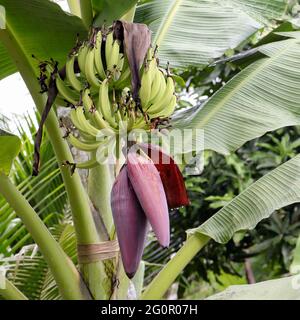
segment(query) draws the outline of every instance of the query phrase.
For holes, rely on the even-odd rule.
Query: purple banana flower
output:
[[[168,209],[174,208],[189,204],[189,201],[180,170],[172,158],[163,152],[159,147],[148,144],[138,144],[137,147],[130,150],[127,157],[127,162],[121,170],[113,186],[111,197],[112,211],[120,247],[121,255],[125,271],[129,278],[133,277],[141,260],[144,247],[147,230],[147,220],[150,223],[160,245],[168,248],[170,240],[170,231],[169,214]],[[139,153],[135,151],[139,149],[143,150]]]
[[[161,179],[163,184],[166,196],[169,209],[175,209],[180,207],[189,205],[190,203],[185,186],[183,177],[179,168],[175,162],[172,157],[165,153],[159,146],[145,143],[141,143],[137,145],[153,160],[156,167],[160,174]]]
[[[113,216],[116,227],[122,260],[125,271],[129,278],[133,277],[138,267],[143,253],[145,240],[147,229],[147,220],[133,189],[128,177],[127,167],[124,165],[113,186],[111,197],[111,201]]]
[[[168,247],[170,240],[170,236],[169,215],[167,202],[165,193],[159,173],[151,159],[133,152],[129,152],[127,158],[128,176],[142,208],[146,215],[161,246]]]

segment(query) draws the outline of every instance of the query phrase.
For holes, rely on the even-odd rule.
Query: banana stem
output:
[[[201,249],[207,244],[210,239],[209,237],[201,234],[194,234],[189,237],[181,248],[176,254],[159,273],[149,285],[144,292],[141,297],[142,300],[152,300],[161,299],[171,284],[175,281],[177,277],[186,266]]]
[[[67,161],[75,163],[67,143],[62,137],[62,134],[59,128],[59,124],[56,116],[53,110],[51,110],[46,121],[45,125],[58,162],[60,166],[60,168],[70,203],[76,231],[77,239],[79,244],[93,243],[98,241],[98,235],[95,227],[90,208],[88,198],[80,179],[78,172],[76,172],[71,176],[70,169],[62,164]],[[9,52],[23,78],[39,112],[42,113],[45,105],[45,96],[41,95],[39,85],[36,79],[37,75],[35,69],[28,59],[27,55],[22,50],[14,35],[10,33],[9,23],[7,20],[7,29],[1,34],[1,39]]]
[[[89,203],[88,197],[80,179],[78,172],[71,175],[69,168],[62,165],[67,161],[75,163],[68,145],[64,140],[60,131],[57,118],[53,110],[51,110],[46,121],[45,125],[58,162],[59,164],[64,183],[68,196],[71,208],[76,234],[77,244],[85,244],[98,243],[100,239],[94,222]],[[31,63],[30,59],[22,49],[22,46],[18,43],[9,26],[9,21],[7,21],[7,28],[1,34],[1,39],[22,76],[40,113],[42,113],[45,105],[45,97],[39,93],[40,89],[37,80],[36,82],[37,71]],[[89,265],[85,265],[87,272],[83,272],[86,282],[90,284],[93,281],[95,273],[99,278],[103,273],[101,262]],[[99,294],[93,294],[94,298],[105,299],[105,292],[104,297]],[[95,282],[94,287],[98,284]]]
[[[15,211],[22,221],[41,251],[44,257],[47,262],[57,284],[63,298],[69,300],[88,299],[88,292],[85,286],[82,282],[79,274],[75,266],[60,246],[55,240],[43,222],[25,198],[13,184],[7,176],[3,174],[0,174],[0,192]],[[12,290],[11,285],[8,289]]]
[[[93,10],[91,0],[80,0],[80,3],[81,17],[86,27],[88,28],[92,25],[93,19]]]
[[[110,166],[107,164],[100,164],[95,168],[94,168],[89,171],[88,188],[88,192],[91,200],[94,206],[97,210],[101,220],[103,223],[106,231],[106,235],[99,235],[103,241],[111,239],[111,235],[113,231],[113,223],[111,207],[110,202],[110,195],[112,187],[113,180]],[[109,239],[107,239],[108,234]],[[105,236],[106,238],[102,238]]]
[[[28,299],[19,289],[15,287],[13,283],[12,283],[7,279],[5,277],[4,282],[4,286],[2,289],[0,285],[0,296],[4,298],[6,300],[28,300]]]

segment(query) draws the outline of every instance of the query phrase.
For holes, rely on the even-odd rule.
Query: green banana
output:
[[[69,134],[68,139],[71,144],[76,148],[80,150],[90,152],[96,150],[100,146],[101,142],[84,142],[76,138],[73,134]]]
[[[105,47],[107,71],[113,74],[118,64],[120,47],[118,41],[113,39],[113,32],[112,32],[108,34],[106,38],[106,47]]]
[[[145,128],[146,124],[146,122],[144,118],[145,117],[142,117],[136,121],[133,125],[132,129],[141,129]]]
[[[57,74],[56,81],[56,85],[58,92],[63,99],[75,106],[78,102],[80,97],[78,93],[79,92],[74,91],[66,85],[66,84],[61,78],[59,75],[60,74]]]
[[[155,72],[157,68],[156,59],[152,59],[147,67],[146,65],[141,79],[141,87],[139,93],[143,110],[146,110],[148,106],[150,101],[152,84],[155,74]]]
[[[94,121],[96,125],[99,129],[106,129],[110,131],[108,132],[115,132],[115,129],[111,128],[111,127],[107,122],[102,116],[99,112],[98,110],[97,110],[92,113],[92,118]]]
[[[171,98],[174,93],[175,90],[174,83],[173,79],[170,77],[168,77],[167,80],[166,88],[163,94],[164,96],[161,100],[156,102],[148,108],[147,113],[151,115],[151,114],[155,114],[163,110],[168,103],[169,103]]]
[[[100,80],[96,77],[95,72],[94,62],[95,54],[95,48],[89,48],[86,56],[85,67],[85,75],[90,85],[95,88],[99,88],[100,84]]]
[[[92,125],[91,125],[89,121],[85,118],[84,111],[83,107],[77,107],[76,109],[72,109],[70,113],[70,117],[72,122],[73,122],[74,126],[82,132],[86,134],[95,138],[99,137],[102,135],[101,134],[100,130],[99,130]]]
[[[80,70],[80,71],[84,76],[85,72],[85,67],[86,57],[89,49],[87,45],[85,44],[79,49],[78,56],[78,63]]]
[[[84,108],[82,107],[77,107],[76,109],[76,113],[78,121],[82,130],[83,131],[91,135],[91,136],[98,137],[102,136],[101,133],[101,131],[93,126],[86,118],[84,112]]]
[[[92,108],[93,110],[94,104],[94,103],[90,96],[90,91],[89,89],[85,89],[82,93],[82,102],[85,112],[91,112]]]
[[[114,85],[114,87],[118,89],[122,89],[130,84],[130,79],[131,73],[128,62],[127,58],[123,57],[124,61],[120,77],[117,80]]]
[[[170,116],[174,112],[177,102],[177,97],[174,95],[173,95],[170,100],[170,101],[166,107],[158,113],[150,114],[150,118],[155,118],[160,117],[165,118]]]
[[[165,77],[162,71],[158,70],[160,71],[155,75],[159,78],[159,89],[156,95],[151,98],[150,103],[153,104],[160,102],[163,98],[165,94],[166,88],[166,82]]]
[[[117,124],[116,123],[115,118],[113,115],[110,101],[109,96],[109,90],[108,79],[106,78],[102,83],[99,90],[99,108],[97,109],[101,110],[101,112],[105,120],[114,128],[115,128]]]
[[[83,127],[81,127],[81,125],[79,121],[77,116],[76,109],[72,109],[70,112],[70,118],[74,126],[79,130],[83,132],[84,132]]]
[[[80,81],[78,79],[74,71],[74,69],[75,55],[73,55],[67,59],[66,66],[66,77],[71,86],[77,91],[80,92],[82,89],[82,85]]]
[[[81,169],[91,169],[97,167],[99,164],[95,158],[94,158],[92,159],[91,159],[87,161],[80,163],[76,163],[76,168]]]
[[[155,74],[152,83],[151,92],[150,96],[149,103],[153,103],[151,102],[155,101],[156,96],[158,95],[161,89],[162,84],[161,83],[162,80],[164,80],[164,76],[163,79],[160,75],[161,71],[157,68],[155,72]]]
[[[101,80],[105,79],[106,77],[101,55],[102,41],[102,35],[101,31],[99,32],[98,32],[96,40],[95,51],[94,50],[95,58],[94,56],[95,65],[97,72]]]
[[[99,129],[109,129],[112,131],[113,131],[109,124],[105,121],[103,117],[97,109],[96,111],[94,107],[94,103],[89,94],[89,90],[87,89],[83,92],[82,99],[83,105],[85,109],[85,111],[90,113],[90,119],[93,120],[96,125]]]

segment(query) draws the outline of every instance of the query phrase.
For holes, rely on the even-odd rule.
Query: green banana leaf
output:
[[[289,2],[288,0],[229,0],[228,2],[235,6],[242,8],[243,10],[255,19],[265,24],[269,24],[270,20],[277,19],[282,19],[288,8]]]
[[[37,251],[35,245],[23,247],[23,251],[16,255],[0,260],[0,265],[5,264],[8,271],[7,275],[9,280],[31,300],[56,300],[61,299],[57,286],[49,269],[46,262],[41,254]],[[77,263],[76,246],[76,240],[74,228],[70,222],[67,220],[50,228],[51,233],[67,254],[75,264]]]
[[[205,222],[197,228],[188,230],[188,234],[200,233],[206,235],[220,243],[225,243],[229,241],[236,231],[252,229],[262,220],[269,217],[275,210],[300,201],[300,154],[292,159],[281,165],[264,176],[251,185]]]
[[[18,71],[13,61],[11,60],[5,47],[0,42],[0,80]]]
[[[223,154],[228,154],[235,150],[246,142],[262,135],[268,131],[272,131],[281,127],[300,124],[300,69],[296,67],[300,64],[300,32],[291,32],[287,33],[281,33],[293,38],[261,46],[258,50],[266,56],[244,69],[229,81],[197,110],[186,115],[174,117],[173,126],[179,128],[204,129],[204,149],[214,150]]]
[[[0,4],[6,9],[6,29],[0,29],[0,43],[7,36],[12,37],[17,44],[22,50],[30,64],[36,69],[36,73],[38,73],[38,61],[32,58],[33,53],[37,59],[42,60],[53,58],[54,60],[58,61],[60,66],[63,66],[67,55],[76,42],[77,34],[81,37],[86,37],[86,30],[81,21],[78,17],[67,14],[56,4],[47,0],[32,0],[28,1],[8,0],[0,0]],[[0,46],[0,79],[1,79],[17,70],[2,44]]]
[[[263,27],[262,21],[266,23],[268,19],[281,18],[285,12],[287,7],[287,0],[261,0],[257,1],[233,0],[226,1],[212,0],[167,0],[163,1],[159,0],[154,0],[138,7],[136,16],[135,18],[136,22],[142,22],[148,24],[153,33],[153,42],[159,46],[159,54],[161,62],[165,64],[168,60],[173,67],[180,67],[195,66],[202,67],[206,65],[215,58],[222,56],[226,50],[237,47],[242,42],[258,30]]]
[[[138,1],[139,0],[120,0],[116,2],[115,0],[92,0],[93,6],[93,7],[96,12],[94,23],[95,26],[100,26],[105,23],[106,25],[110,25],[115,20],[116,20],[120,18],[130,10]]]
[[[299,285],[300,275],[295,275],[297,276],[293,276],[280,279],[270,280],[254,284],[248,285],[237,285],[231,286],[225,290],[219,293],[209,297],[207,300],[300,300],[300,296]]]
[[[22,147],[19,153],[13,162],[13,169],[10,176],[14,183],[30,203],[48,227],[58,224],[68,203],[64,186],[57,164],[52,147],[46,135],[42,144],[42,160],[43,164],[39,177],[32,177],[32,157],[34,148],[33,139],[36,131],[36,127],[32,118],[28,115],[23,119],[25,120],[22,125],[15,122],[20,137],[22,142]],[[11,207],[9,206],[4,198],[0,196],[0,255],[7,256],[19,252],[23,245],[31,244],[33,241],[30,235]]]
[[[20,150],[21,146],[21,142],[19,138],[20,137],[18,137],[0,129],[0,174],[1,174],[9,175],[11,168],[11,167],[15,158],[18,154]]]

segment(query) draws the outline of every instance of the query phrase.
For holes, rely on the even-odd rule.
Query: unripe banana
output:
[[[156,118],[160,117],[164,118],[168,117],[173,114],[174,111],[177,103],[177,97],[174,95],[173,95],[170,100],[170,101],[165,108],[163,108],[160,112],[154,113],[148,113],[151,119],[152,118]]]
[[[85,89],[85,90],[82,95],[82,102],[85,109],[85,112],[89,114],[90,115],[89,119],[90,118],[100,130],[105,129],[110,130],[106,132],[113,132],[113,130],[110,126],[108,122],[104,120],[103,116],[100,114],[98,110],[95,110],[95,106],[93,101],[91,97],[90,98],[90,93],[89,89]]]
[[[120,77],[121,76],[124,64],[124,56],[123,54],[119,54],[119,57],[118,62],[113,74],[113,79],[115,83]]]
[[[139,95],[141,102],[141,103],[143,110],[146,110],[147,108],[150,97],[152,81],[152,78],[150,72],[144,72],[141,79],[141,87],[139,91]]]
[[[153,103],[151,102],[155,101],[156,96],[158,95],[161,89],[161,81],[164,80],[164,76],[163,79],[160,75],[161,71],[157,68],[156,68],[154,77],[152,83],[151,92],[150,96],[149,103]]]
[[[113,32],[112,32],[108,34],[106,38],[106,48],[105,46],[106,59],[107,71],[113,73],[115,70],[117,66],[119,58],[120,45],[119,45],[118,41],[113,39]]]
[[[85,89],[82,93],[82,102],[85,112],[87,112],[87,113],[91,111],[95,106],[94,107],[94,103],[91,97],[90,96],[90,91],[89,89]]]
[[[74,71],[74,69],[75,55],[73,55],[67,59],[66,66],[66,77],[71,86],[77,91],[80,92],[82,89],[82,85],[80,81],[78,79]]]
[[[101,110],[101,112],[105,120],[114,128],[117,126],[111,105],[109,97],[109,90],[108,79],[106,78],[102,83],[100,86],[99,93],[99,110]]]
[[[160,87],[155,97],[151,97],[151,104],[155,104],[161,101],[163,98],[165,94],[166,88],[166,80],[164,74],[159,69],[159,71],[156,75],[159,79],[159,83]]]
[[[63,81],[59,75],[60,74],[57,74],[56,81],[56,85],[58,92],[63,99],[75,106],[78,102],[80,97],[78,93],[67,86],[65,82]]]
[[[112,128],[107,121],[105,121],[101,114],[100,114],[98,110],[95,110],[92,114],[92,118],[94,121],[97,127],[102,130],[103,129],[109,130],[106,132],[116,132],[115,129]]]
[[[57,95],[55,99],[55,104],[59,106],[65,106],[66,104],[65,98],[64,100],[61,96],[62,95]]]
[[[101,80],[105,79],[106,77],[106,76],[102,60],[102,55],[101,51],[102,45],[102,34],[101,32],[102,31],[98,32],[96,41],[95,52],[94,50],[95,57],[94,57],[96,69],[99,76]]]
[[[121,54],[120,52],[118,62],[117,64],[117,68],[120,74],[122,73],[125,61],[125,59],[124,54]]]
[[[139,93],[143,110],[146,110],[148,106],[150,100],[152,83],[153,80],[155,75],[155,71],[157,67],[156,63],[156,59],[152,59],[149,64],[149,66],[145,66],[143,74],[141,80],[141,87]]]
[[[70,118],[75,128],[81,131],[82,132],[84,132],[84,128],[81,125],[79,121],[77,116],[76,109],[72,109],[70,112]]]
[[[85,43],[84,45],[80,47],[78,54],[78,63],[80,70],[80,71],[84,76],[85,72],[85,68],[86,56],[88,52],[89,49],[87,45]]]
[[[81,131],[87,134],[96,138],[102,136],[101,131],[96,128],[90,124],[90,123],[86,118],[84,114],[84,110],[83,107],[78,107],[75,109],[71,110],[70,115],[72,121],[75,127]]]
[[[76,168],[81,169],[91,169],[97,167],[99,164],[95,158],[88,160],[84,162],[78,163],[76,163]]]
[[[168,105],[173,94],[174,94],[175,88],[173,79],[170,77],[168,77],[167,80],[166,89],[163,94],[163,98],[152,105],[148,108],[147,113],[151,115],[151,114],[155,114],[163,110]]]
[[[101,131],[93,126],[86,118],[83,107],[77,107],[76,110],[77,118],[81,126],[84,130],[83,131],[91,135],[91,136],[98,137],[102,136]]]
[[[69,142],[76,148],[80,150],[90,152],[96,150],[100,146],[101,142],[84,142],[76,138],[73,134],[69,134],[68,137]]]
[[[115,82],[114,87],[118,89],[122,89],[127,86],[130,85],[130,80],[131,72],[129,67],[127,58],[124,57],[123,59],[124,61],[122,70],[119,79]]]
[[[95,48],[89,48],[86,56],[85,67],[85,73],[87,80],[91,86],[95,88],[99,88],[100,84],[100,80],[96,77],[95,72],[94,60],[95,56]]]
[[[144,129],[146,126],[147,125],[145,120],[144,117],[142,117],[136,121],[135,122],[132,127],[132,129]]]

